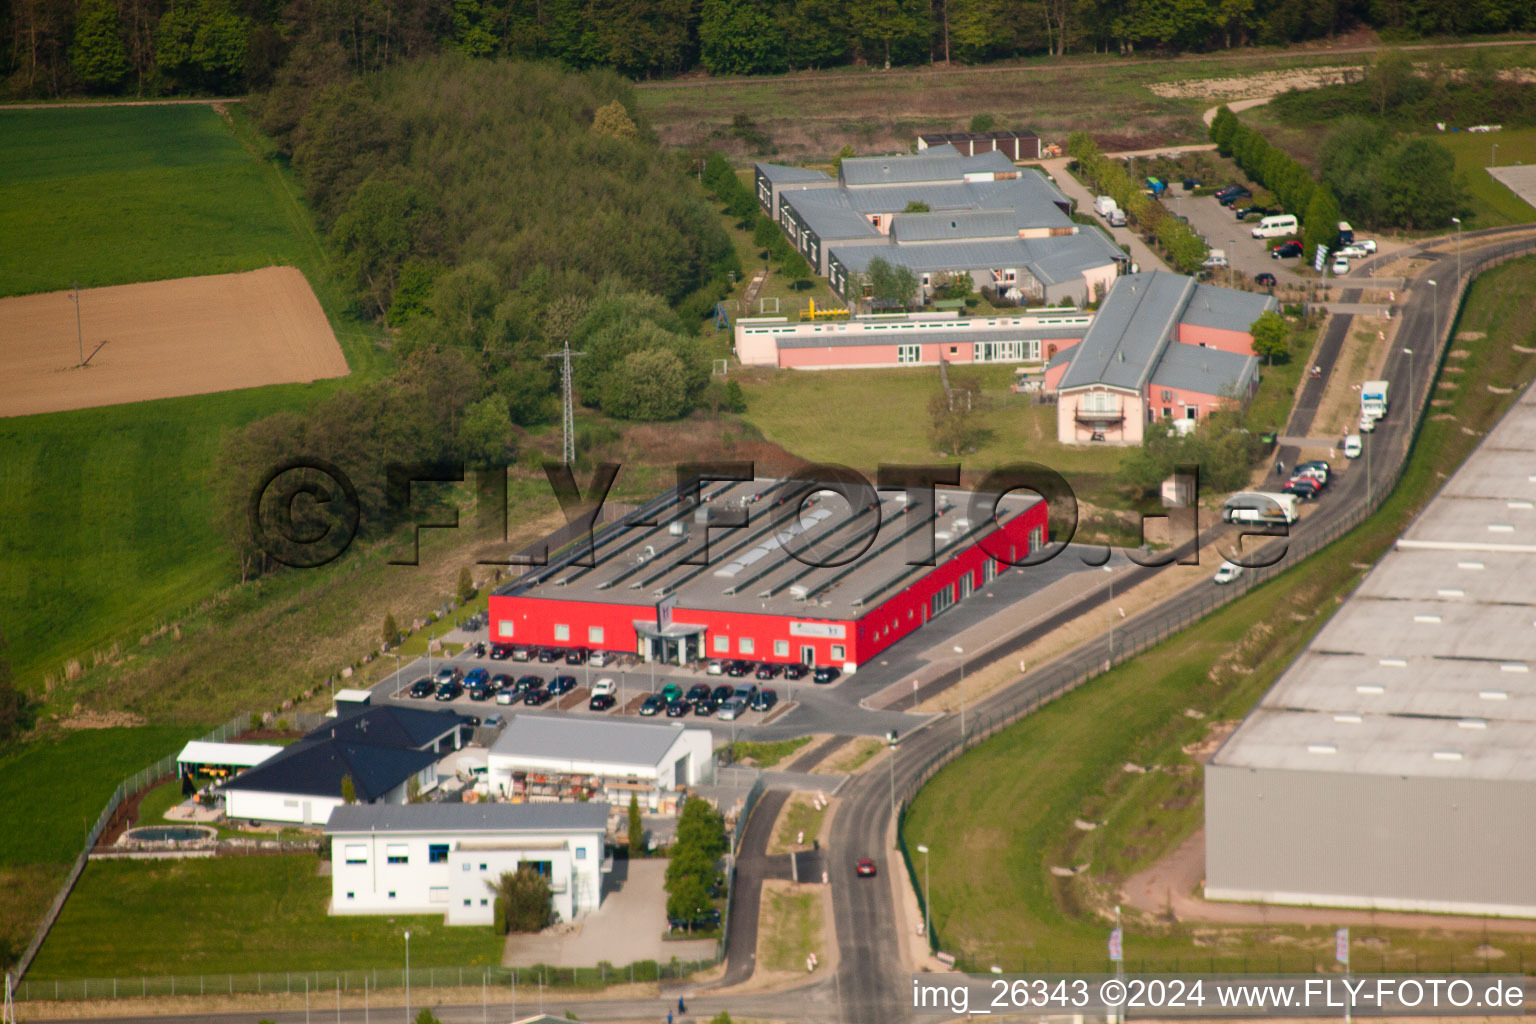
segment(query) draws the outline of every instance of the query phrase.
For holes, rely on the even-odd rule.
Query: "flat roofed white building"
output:
[[[1219,899],[1536,918],[1536,404],[1528,391],[1336,613],[1206,766],[1206,897]]]
[[[592,803],[550,804],[446,804],[348,805],[333,810],[326,831],[332,853],[332,894],[330,914],[444,914],[449,925],[483,925],[493,923],[495,897],[490,887],[504,874],[527,864],[549,879],[555,913],[564,921],[573,921],[600,906],[609,805]]]
[[[665,795],[712,780],[712,744],[709,730],[673,725],[515,715],[489,750],[489,784],[493,793],[537,799],[537,780],[584,781],[602,798],[625,804],[634,792],[645,807],[656,810]]]

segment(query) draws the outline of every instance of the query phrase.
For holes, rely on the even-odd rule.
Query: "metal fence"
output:
[[[402,968],[359,970],[156,976],[54,980],[22,979],[14,993],[18,1001],[69,1001],[183,995],[354,993],[406,987],[406,971]],[[681,979],[716,965],[720,958],[691,961],[641,961],[621,966],[604,963],[591,967],[559,967],[543,965],[515,968],[496,966],[412,967],[409,972],[409,986],[426,988],[474,986],[594,989],[610,985]]]
[[[1025,677],[1029,684],[1011,700],[993,699],[968,713],[962,734],[915,769],[907,768],[903,783],[893,786],[898,820],[898,845],[921,909],[927,897],[916,871],[902,827],[910,802],[930,779],[967,750],[1012,725],[1045,704],[1151,648],[1286,571],[1292,563],[1317,553],[1371,517],[1391,496],[1407,467],[1407,457],[1433,389],[1413,387],[1408,403],[1407,442],[1394,458],[1389,473],[1360,501],[1324,519],[1308,518],[1286,542],[1286,563],[1244,572],[1232,585],[1207,588],[1202,596],[1182,601],[1179,615],[1171,621],[1149,615],[1136,618]],[[1475,257],[1463,255],[1465,270],[1444,312],[1443,322],[1455,326],[1470,277],[1492,266],[1526,254],[1536,247],[1536,240],[1510,242],[1485,249]],[[1431,365],[1439,367],[1452,333],[1432,323],[1435,340]],[[1185,958],[1191,969],[1205,967],[1205,958]],[[1031,961],[1029,970],[1044,971],[1046,961]],[[1177,959],[1153,968],[1177,970]],[[1254,960],[1255,969],[1270,970],[1270,962]],[[1446,971],[1466,968],[1452,961]],[[1024,970],[1020,965],[1002,965],[1008,970]],[[1210,961],[1231,965],[1231,958]],[[1065,961],[1055,965],[1066,970]]]

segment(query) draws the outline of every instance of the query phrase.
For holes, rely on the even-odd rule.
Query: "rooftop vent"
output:
[[[1459,569],[1470,570],[1482,570],[1486,567],[1482,561],[1461,561],[1457,563]]]
[[[1444,598],[1460,598],[1465,596],[1465,590],[1458,588],[1442,588],[1437,591],[1438,596]]]
[[[1528,665],[1523,663],[1508,663],[1500,665],[1500,671],[1512,673],[1528,673],[1530,670]]]
[[[1507,502],[1507,507],[1511,509],[1524,510],[1530,510],[1536,507],[1531,501],[1523,500],[1512,500]]]
[[[1441,616],[1437,614],[1420,614],[1414,616],[1414,622],[1419,623],[1438,624],[1442,622]]]
[[[788,588],[790,594],[795,600],[802,601],[808,597],[809,593],[809,588],[803,585],[797,584]]]
[[[1362,715],[1351,713],[1342,713],[1333,715],[1334,722],[1349,724],[1360,724],[1363,720]]]
[[[1502,701],[1509,699],[1507,691],[1497,690],[1483,690],[1478,693],[1481,700]]]
[[[1316,743],[1308,745],[1307,750],[1311,754],[1330,755],[1337,753],[1337,745],[1330,743]]]
[[[1408,662],[1404,659],[1398,658],[1380,658],[1378,664],[1384,667],[1406,667]]]
[[[1448,750],[1435,750],[1432,756],[1434,760],[1441,761],[1460,761],[1464,758],[1460,751],[1446,749]]]
[[[1379,695],[1385,692],[1384,687],[1378,684],[1360,684],[1355,687],[1357,693],[1368,695]]]
[[[682,536],[686,534],[687,530],[686,523],[681,520],[676,520],[671,523],[669,527],[669,534],[673,536]]]
[[[1458,727],[1463,729],[1484,730],[1488,727],[1486,720],[1478,718],[1469,718],[1458,721]]]
[[[1490,523],[1487,528],[1489,532],[1511,533],[1515,531],[1512,524],[1502,523]]]

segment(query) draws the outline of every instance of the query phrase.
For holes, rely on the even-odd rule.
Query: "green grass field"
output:
[[[762,767],[772,767],[794,754],[811,742],[810,736],[778,741],[764,742],[738,741],[732,745],[733,760],[753,759]]]
[[[1009,971],[1104,964],[1106,925],[1098,911],[1113,902],[1114,887],[1183,841],[1203,820],[1202,780],[1183,747],[1204,737],[1209,723],[1243,716],[1363,574],[1409,523],[1413,516],[1536,374],[1536,358],[1510,347],[1536,339],[1536,312],[1517,298],[1536,288],[1536,262],[1530,259],[1488,272],[1476,284],[1458,328],[1486,332],[1485,341],[1457,344],[1471,351],[1448,419],[1424,423],[1411,465],[1391,500],[1368,523],[1295,569],[1144,655],[1065,696],[977,747],[938,775],[916,798],[904,823],[907,849],[926,843],[931,850],[934,933],[971,970],[999,964]],[[1171,969],[1178,957],[1204,965],[1212,955],[1233,970],[1239,961],[1307,970],[1330,940],[1327,929],[1169,924],[1133,915],[1125,944],[1134,971],[1139,958]],[[1536,937],[1356,928],[1357,938],[1379,937],[1379,953],[1402,968],[1420,954],[1443,969],[1449,956],[1468,958],[1480,942],[1491,941],[1509,957],[1536,958]],[[1088,863],[1090,872],[1072,879],[1056,878],[1048,869]],[[1170,767],[1140,775],[1125,773],[1125,763]],[[1075,818],[1106,823],[1091,833],[1074,828]],[[1489,394],[1487,381],[1515,387],[1514,394]],[[1187,708],[1204,713],[1200,721],[1184,715]]]
[[[330,881],[318,874],[320,859],[310,854],[170,861],[96,862],[87,868],[27,977],[36,980],[63,978],[367,968],[395,965],[401,957],[403,930],[411,930],[412,967],[499,964],[503,942],[486,927],[448,927],[440,916],[328,916]]]
[[[346,384],[320,381],[0,421],[0,520],[6,523],[7,556],[0,564],[0,616],[19,681],[33,687],[73,657],[90,667],[92,653],[120,640],[127,647],[141,634],[187,610],[239,576],[213,526],[213,456],[225,432],[280,409],[302,407]],[[325,253],[294,187],[238,107],[229,121],[203,105],[159,107],[0,111],[0,276],[0,296],[69,286],[72,279],[89,286],[251,269],[272,264],[292,264],[304,271],[336,329],[355,376],[376,371],[375,333],[350,319],[329,277]]]
[[[262,164],[247,151],[225,120],[204,105],[3,111],[0,120],[0,235],[8,240],[0,250],[0,296],[69,288],[73,280],[86,287],[249,270],[272,265],[300,265],[309,260],[307,226],[267,183]]]
[[[27,745],[0,761],[0,805],[10,809],[7,828],[0,830],[0,865],[69,863],[81,850],[86,831],[96,820],[111,793],[122,780],[172,753],[204,730],[178,726],[148,726],[142,727],[78,730]]]
[[[1464,176],[1470,196],[1472,213],[1465,226],[1469,230],[1511,224],[1536,222],[1536,209],[1490,175],[1488,171],[1493,145],[1497,144],[1496,160],[1499,166],[1536,163],[1536,128],[1522,128],[1484,134],[1434,132],[1426,136],[1443,145],[1455,155],[1457,171]]]

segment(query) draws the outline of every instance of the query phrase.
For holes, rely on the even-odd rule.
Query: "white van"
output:
[[[1357,434],[1351,434],[1345,436],[1343,444],[1343,450],[1346,458],[1353,459],[1360,457],[1363,449],[1361,437]]]
[[[1295,215],[1287,214],[1265,216],[1251,232],[1252,238],[1270,238],[1283,237],[1296,234],[1298,229],[1298,222]]]

